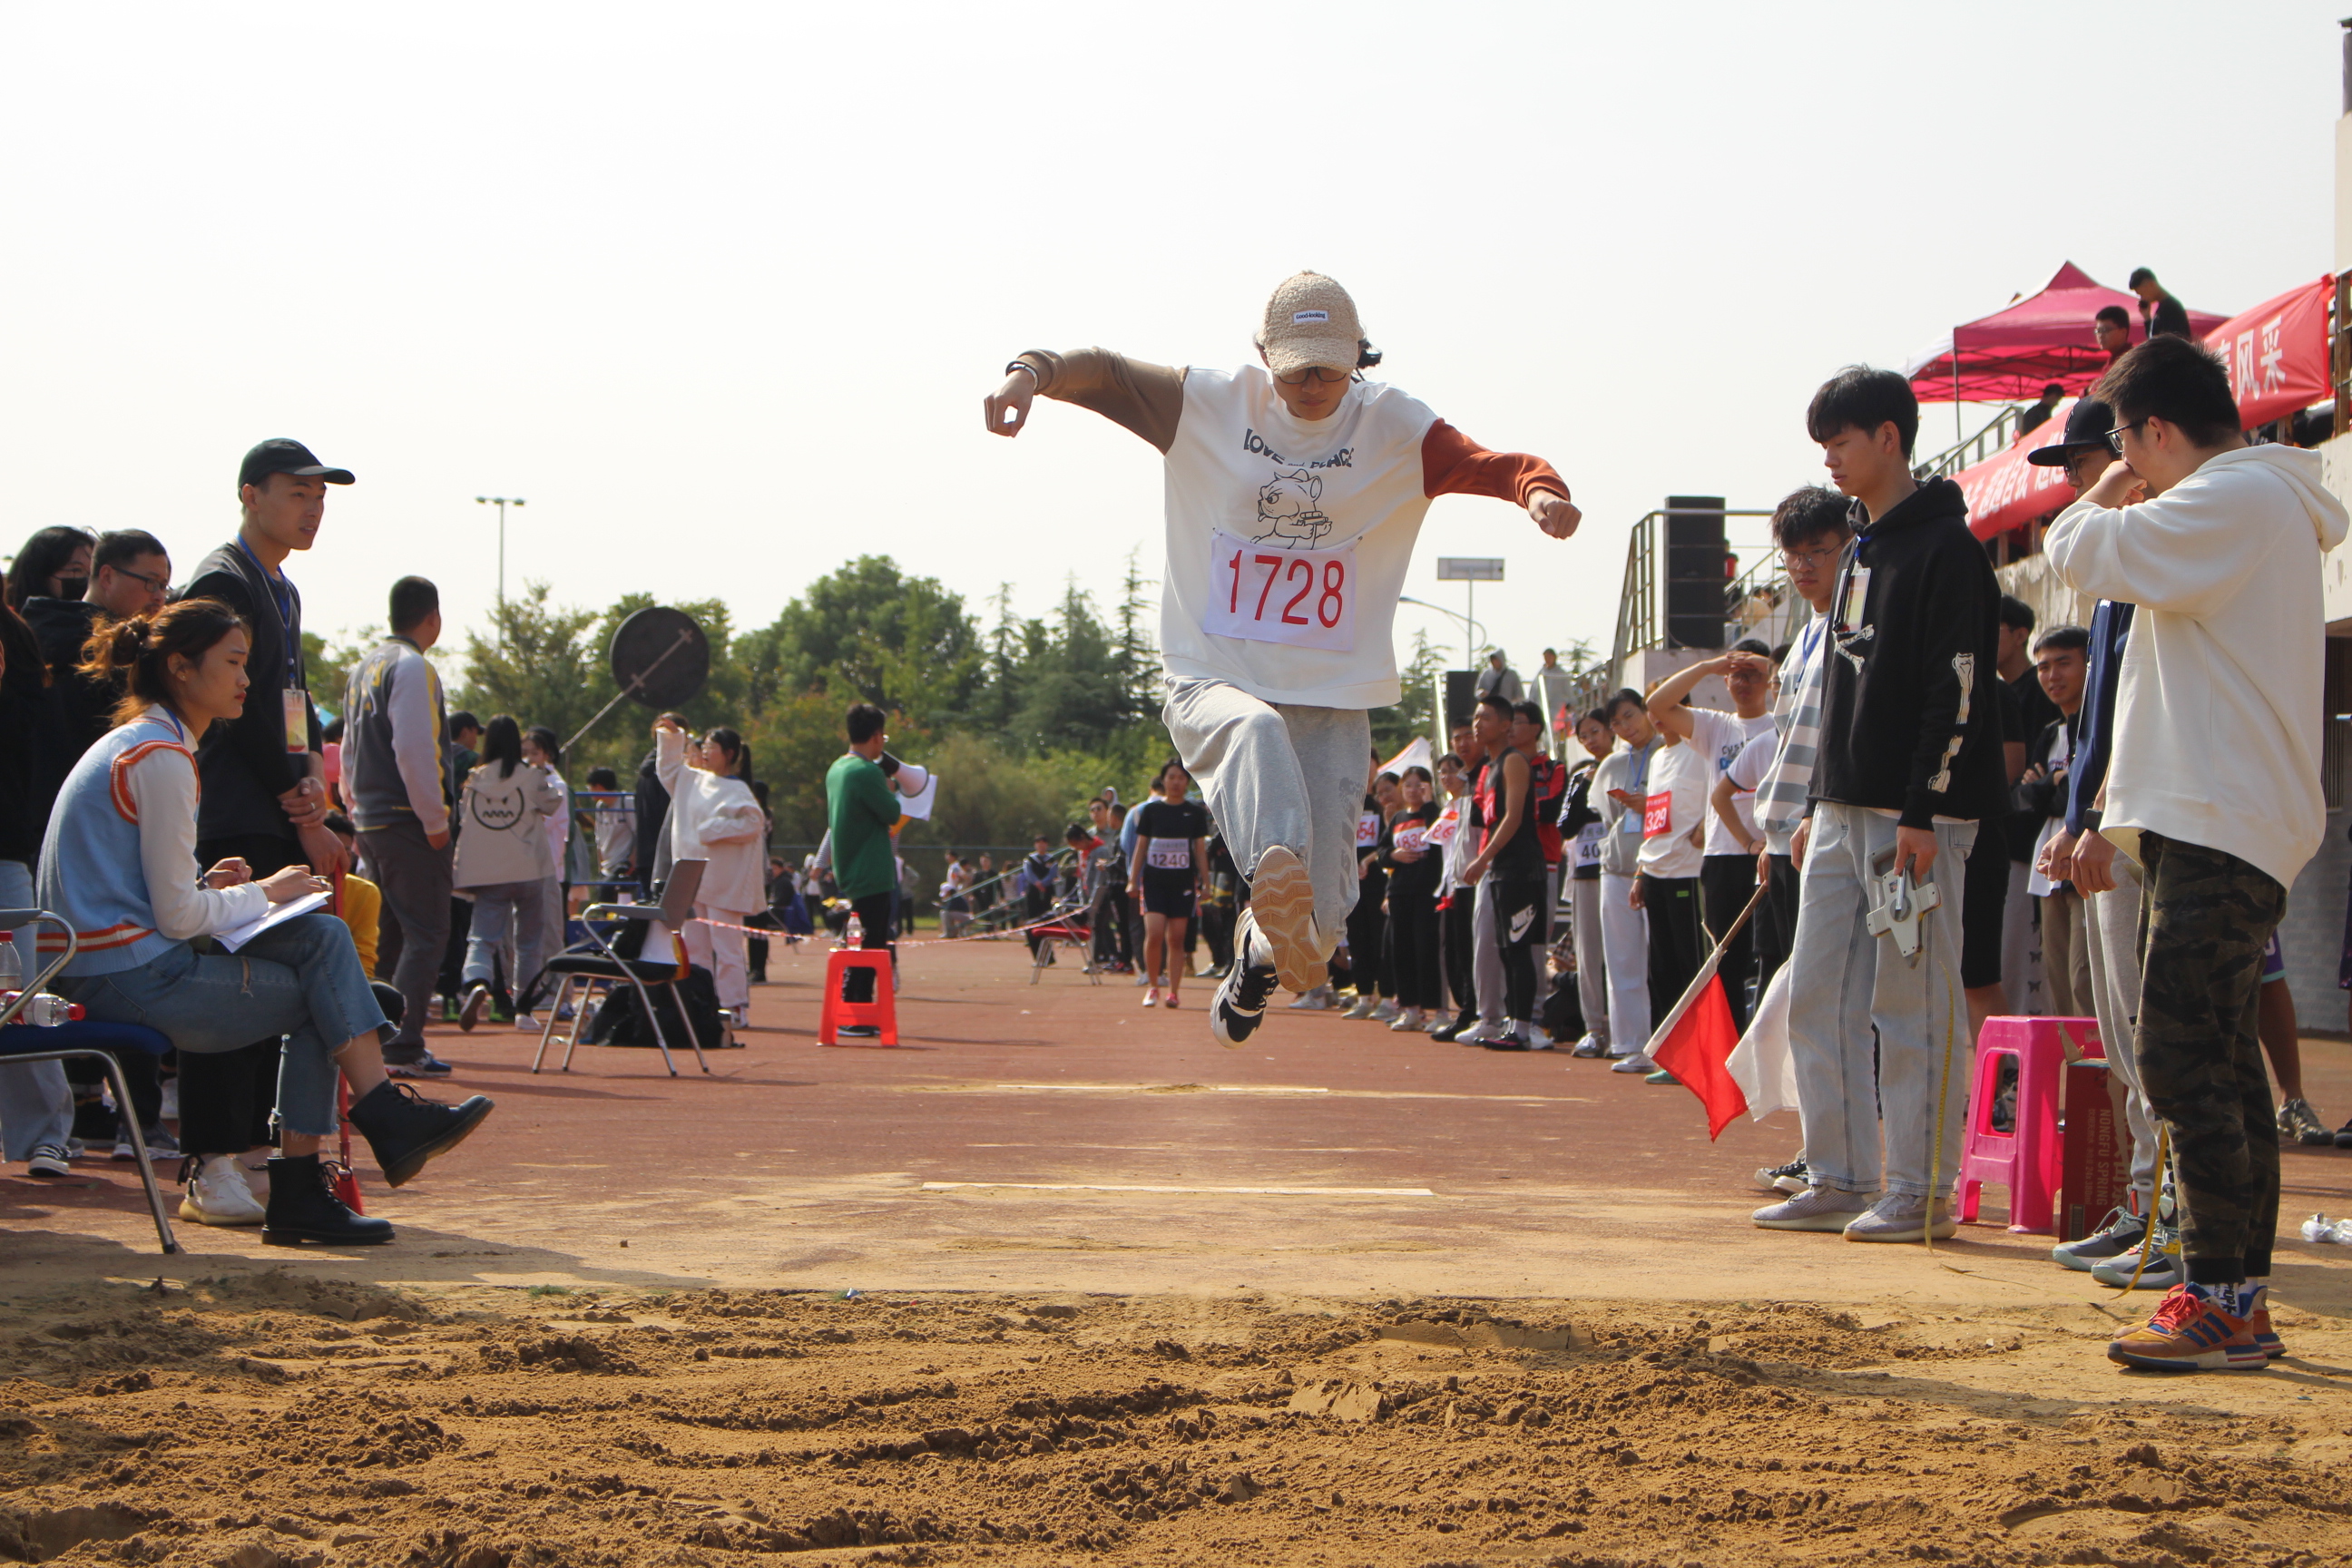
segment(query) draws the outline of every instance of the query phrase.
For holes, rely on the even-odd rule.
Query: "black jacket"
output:
[[[634,805],[635,825],[633,855],[633,869],[638,881],[650,885],[654,879],[657,848],[663,839],[671,795],[660,782],[656,764],[658,753],[649,752],[643,761],[635,782]]]
[[[298,837],[278,798],[308,774],[305,753],[321,750],[319,717],[309,698],[301,658],[299,595],[289,581],[279,584],[288,610],[284,625],[269,581],[234,541],[205,556],[180,598],[217,598],[244,616],[252,629],[247,668],[249,685],[242,716],[214,726],[201,741],[197,753],[202,790],[198,829],[201,841],[247,836],[273,837],[291,842]],[[289,752],[281,695],[289,686],[304,693],[305,731],[297,749]]]
[[[1972,821],[2010,809],[2001,755],[2001,721],[1995,697],[1999,588],[1984,548],[1968,531],[1964,494],[1951,480],[1937,478],[1870,524],[1855,506],[1856,544],[1849,551],[1831,610],[1832,649],[1826,668],[1820,752],[1812,780],[1813,799],[1897,812],[1904,826],[1927,828],[1937,816]]]
[[[2053,777],[2021,779],[2012,789],[2017,811],[2031,819],[2032,830],[2038,836],[2043,818],[2063,819],[2067,810],[2072,752],[2074,745],[2077,719],[2062,717],[2046,726],[2028,745],[2028,773],[2037,767],[2051,773],[2051,760],[2063,735],[2070,762],[2059,764]]]
[[[110,731],[118,694],[110,686],[92,680],[78,673],[83,648],[100,615],[98,605],[90,603],[35,596],[26,599],[22,615],[38,640],[50,681],[43,695],[45,735],[37,773],[37,786],[45,801],[51,801],[83,752]]]

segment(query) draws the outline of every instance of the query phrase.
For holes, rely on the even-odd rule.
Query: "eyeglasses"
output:
[[[108,569],[142,584],[155,594],[168,594],[168,583],[163,580],[118,565],[111,565]]]
[[[1833,562],[1843,552],[1843,545],[1805,551],[1781,550],[1780,558],[1784,567],[1792,571],[1807,565],[1821,566]]]
[[[1304,385],[1309,379],[1327,384],[1342,384],[1350,380],[1354,373],[1350,370],[1337,370],[1327,367],[1312,366],[1295,374],[1280,374],[1276,378],[1286,385]]]
[[[2105,440],[2109,450],[2116,457],[2124,456],[2122,438],[2126,432],[2137,430],[2146,422],[2145,418],[2114,427],[2105,433]]]

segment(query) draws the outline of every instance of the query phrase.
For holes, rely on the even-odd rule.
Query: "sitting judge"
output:
[[[273,908],[329,888],[305,866],[289,867],[257,882],[242,859],[226,859],[199,877],[194,860],[198,785],[194,750],[209,726],[241,713],[247,692],[247,628],[218,600],[194,599],[99,627],[85,651],[84,672],[125,692],[111,731],[76,763],[57,798],[39,859],[38,900],[72,924],[79,944],[58,987],[94,1019],[152,1026],[186,1053],[227,1052],[276,1034],[284,1037],[275,1116],[280,1155],[268,1161],[265,1242],[382,1243],[393,1237],[387,1221],[355,1214],[338,1199],[319,1143],[337,1129],[337,1071],[353,1087],[350,1121],[366,1138],[390,1184],[397,1186],[470,1134],[493,1107],[478,1095],[453,1108],[387,1080],[375,1033],[385,1021],[342,922],[321,910],[284,919],[228,953],[211,939],[258,921]]]

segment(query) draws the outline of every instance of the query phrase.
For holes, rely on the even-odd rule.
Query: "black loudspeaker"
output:
[[[1449,670],[1444,672],[1444,711],[1446,733],[1450,736],[1454,730],[1471,722],[1476,701],[1475,683],[1477,671]]]
[[[1717,648],[1722,647],[1726,620],[1727,553],[1723,497],[1669,496],[1666,500],[1664,585],[1665,641],[1668,647]]]

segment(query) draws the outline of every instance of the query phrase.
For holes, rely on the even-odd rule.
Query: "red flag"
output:
[[[1684,1008],[1663,1039],[1651,1045],[1649,1055],[1658,1066],[1670,1071],[1698,1098],[1707,1111],[1711,1140],[1748,1108],[1745,1096],[1726,1065],[1739,1037],[1719,976],[1708,974],[1703,991]]]

